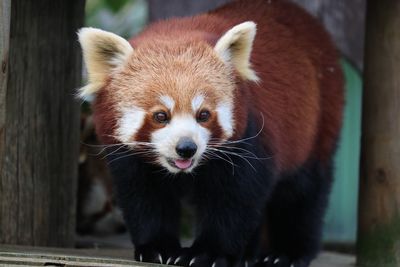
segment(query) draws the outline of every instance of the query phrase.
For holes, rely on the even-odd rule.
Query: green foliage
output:
[[[86,26],[95,27],[115,33],[126,38],[130,38],[141,30],[145,25],[147,21],[147,16],[148,12],[147,1],[143,0],[87,0],[86,5]]]
[[[132,2],[128,0],[104,0],[105,4],[115,13],[119,11],[126,4],[128,3],[126,2]]]

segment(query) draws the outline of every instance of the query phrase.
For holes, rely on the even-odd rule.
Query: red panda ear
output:
[[[80,89],[79,95],[83,98],[87,98],[91,96],[99,90],[103,86],[106,79],[113,71],[124,64],[133,51],[132,47],[128,41],[117,35],[103,30],[92,28],[81,28],[78,33],[79,39],[83,52],[84,59],[88,72],[89,81],[88,85]]]
[[[226,32],[217,42],[214,49],[221,59],[226,63],[232,65],[241,76],[243,78],[246,80],[258,81],[259,79],[255,73],[251,68],[250,59],[253,43],[256,33],[256,24],[250,20],[246,22],[242,23],[235,26]]]

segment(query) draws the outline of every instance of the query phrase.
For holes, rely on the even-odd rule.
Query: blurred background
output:
[[[342,64],[346,80],[346,106],[344,120],[344,125],[335,161],[335,182],[331,196],[329,209],[325,220],[324,239],[327,248],[348,252],[353,252],[356,239],[358,188],[361,124],[361,107],[362,87],[360,73],[363,67],[363,55],[365,23],[365,0],[350,1],[339,0],[296,0],[297,3],[303,6],[320,19],[331,33],[342,53]],[[91,121],[89,105],[85,102],[82,117],[82,140],[80,161],[78,211],[78,220],[77,229],[79,236],[77,247],[104,246],[131,246],[129,238],[123,234],[125,230],[121,216],[113,201],[111,186],[111,179],[102,156],[94,156],[101,151],[85,144],[97,144]],[[149,22],[174,16],[185,16],[208,10],[229,1],[226,0],[190,1],[174,0],[86,0],[85,26],[97,27],[120,35],[128,39],[140,31]],[[186,209],[183,231],[183,236],[189,240],[191,236],[190,221],[192,214]]]
[[[42,247],[73,248],[72,252],[127,248],[125,256],[131,259],[132,245],[113,196],[112,181],[105,162],[101,144],[96,140],[89,103],[76,101],[76,89],[85,84],[86,74],[82,69],[82,56],[76,33],[83,26],[95,27],[110,31],[129,39],[151,22],[175,16],[184,16],[206,11],[228,2],[224,0],[39,0],[32,1],[15,0],[0,0],[0,266],[7,246],[17,246],[8,249],[13,252]],[[324,249],[357,254],[357,261],[371,267],[400,266],[400,131],[400,75],[400,1],[386,0],[293,0],[318,18],[330,33],[341,53],[341,62],[346,80],[346,103],[343,126],[335,160],[335,181],[325,222]],[[190,242],[193,230],[192,225],[193,213],[185,208],[182,233],[183,239]],[[352,265],[356,257],[351,257]]]

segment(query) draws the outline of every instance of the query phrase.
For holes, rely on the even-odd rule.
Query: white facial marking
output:
[[[209,130],[198,124],[192,115],[178,115],[173,117],[169,124],[164,127],[164,128],[154,131],[151,136],[151,142],[154,144],[156,152],[160,155],[158,159],[159,163],[171,172],[176,173],[181,171],[168,163],[168,160],[181,158],[176,154],[176,146],[179,140],[183,137],[188,137],[192,139],[198,147],[196,153],[193,157],[193,165],[184,172],[190,172],[197,164],[205,150],[210,136]]]
[[[116,130],[117,137],[121,142],[126,143],[132,141],[132,138],[142,126],[144,121],[145,115],[145,111],[139,108],[135,107],[129,107],[131,108],[126,108],[122,109],[122,116],[118,122],[118,126]]]
[[[192,109],[193,111],[197,111],[201,106],[204,101],[204,96],[202,95],[198,95],[194,97],[191,103],[192,105]]]
[[[216,110],[218,115],[218,121],[224,132],[226,138],[230,138],[233,134],[233,118],[232,113],[233,113],[232,109],[232,105],[227,103],[221,103],[217,106]]]
[[[172,111],[175,105],[175,102],[170,96],[164,95],[160,97],[160,100],[165,106],[166,107],[171,111]]]

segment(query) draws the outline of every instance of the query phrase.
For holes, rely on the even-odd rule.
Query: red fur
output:
[[[112,103],[112,99],[109,95],[109,91],[104,90],[100,90],[97,95],[92,107],[94,111],[93,116],[93,120],[95,127],[96,132],[100,141],[104,144],[113,144],[117,142],[113,135],[117,126],[116,123],[118,122],[114,119],[117,117],[117,111]]]
[[[221,35],[232,27],[242,22],[251,20],[257,24],[257,33],[254,44],[251,60],[254,69],[261,80],[260,84],[237,82],[239,90],[236,97],[235,110],[236,116],[245,117],[249,109],[253,109],[255,115],[262,113],[265,121],[265,128],[262,134],[263,142],[273,148],[274,157],[280,170],[288,170],[300,166],[312,155],[324,162],[330,158],[335,146],[341,124],[343,100],[343,80],[338,55],[330,38],[318,21],[297,6],[284,0],[267,1],[261,0],[248,1],[242,0],[232,3],[209,13],[198,16],[164,21],[150,25],[143,33],[131,40],[133,47],[145,46],[154,43],[170,42],[173,35],[174,41],[187,42],[205,41],[213,46]],[[246,119],[239,119],[234,138],[240,138],[246,123]]]
[[[239,0],[209,13],[192,17],[171,19],[152,24],[144,31],[130,41],[134,48],[159,46],[171,47],[171,43],[179,43],[180,47],[186,43],[206,42],[212,46],[227,30],[240,23],[251,20],[257,24],[257,33],[254,43],[251,59],[253,68],[261,80],[259,84],[237,80],[237,90],[235,94],[235,115],[236,127],[233,139],[241,138],[247,123],[247,115],[250,110],[258,117],[260,128],[263,117],[266,124],[261,136],[265,145],[272,149],[277,166],[282,171],[287,171],[302,165],[311,155],[324,162],[331,158],[338,135],[341,123],[343,102],[343,79],[339,64],[338,54],[330,38],[318,21],[297,6],[284,0],[267,1],[261,0],[248,1]],[[105,143],[110,143],[113,139],[109,137],[115,127],[115,111],[109,101],[112,90],[102,90],[95,101],[95,117],[97,129]],[[152,128],[146,123],[139,133],[146,140]],[[218,137],[221,133],[219,126],[209,127]]]

